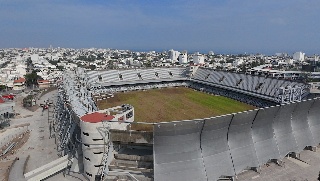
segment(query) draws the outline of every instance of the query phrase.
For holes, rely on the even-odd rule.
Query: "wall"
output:
[[[80,121],[81,132],[82,146],[84,171],[84,175],[91,180],[94,180],[96,174],[97,176],[102,160],[104,151],[104,140],[109,140],[109,139],[101,122],[99,123],[92,123]]]
[[[217,180],[222,176],[234,176],[247,169],[258,168],[273,159],[281,160],[289,153],[299,153],[307,146],[317,146],[320,142],[320,99],[314,99],[305,101],[243,112],[200,120],[195,120],[179,122],[163,123],[154,126],[154,168],[155,180],[178,180],[184,178],[199,178],[196,180]]]

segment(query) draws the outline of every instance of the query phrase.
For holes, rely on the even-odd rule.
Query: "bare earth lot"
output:
[[[122,93],[118,93],[112,98],[100,101],[97,103],[100,110],[103,109],[121,105],[122,104],[130,104],[134,106],[135,112],[135,121],[140,122],[158,122],[182,120],[189,120],[199,118],[204,118],[253,109],[256,107],[221,96],[216,96],[197,91],[187,88],[180,87],[178,88],[171,88],[157,89],[145,91],[137,91]]]

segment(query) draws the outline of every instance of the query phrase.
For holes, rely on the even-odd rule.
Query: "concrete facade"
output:
[[[81,138],[82,146],[84,171],[84,175],[90,180],[95,180],[95,177],[99,177],[102,173],[106,167],[105,163],[108,156],[104,153],[109,153],[109,149],[113,149],[108,147],[109,143],[110,135],[109,130],[112,129],[123,130],[127,130],[128,123],[122,123],[125,122],[134,122],[134,110],[132,106],[128,105],[124,105],[91,113],[86,114],[80,118]],[[117,112],[117,114],[113,113]]]

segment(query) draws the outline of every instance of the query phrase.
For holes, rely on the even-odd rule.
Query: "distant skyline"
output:
[[[109,1],[105,0],[54,0],[50,1],[38,0],[0,0],[0,48],[48,47],[51,45],[55,47],[86,48],[92,47],[137,50],[153,50],[160,51],[169,49],[195,51],[206,53],[210,51],[217,53],[253,53],[274,54],[278,52],[285,52],[291,54],[297,51],[304,51],[307,55],[320,54],[320,23],[318,19],[320,10],[320,0],[267,0],[199,0],[177,0],[173,1],[165,0],[158,1],[126,0]]]

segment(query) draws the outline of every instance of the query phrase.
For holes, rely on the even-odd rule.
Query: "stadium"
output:
[[[272,162],[282,166],[284,157],[289,156],[297,157],[306,147],[314,151],[320,142],[320,126],[319,99],[307,99],[309,92],[309,87],[306,83],[273,78],[266,75],[254,75],[220,71],[194,66],[186,68],[162,68],[119,70],[90,71],[79,68],[65,73],[59,84],[59,92],[55,108],[54,132],[56,132],[57,146],[60,156],[69,160],[67,170],[81,173],[90,180],[204,180],[235,179],[246,170],[254,170],[259,173],[264,166]]]

